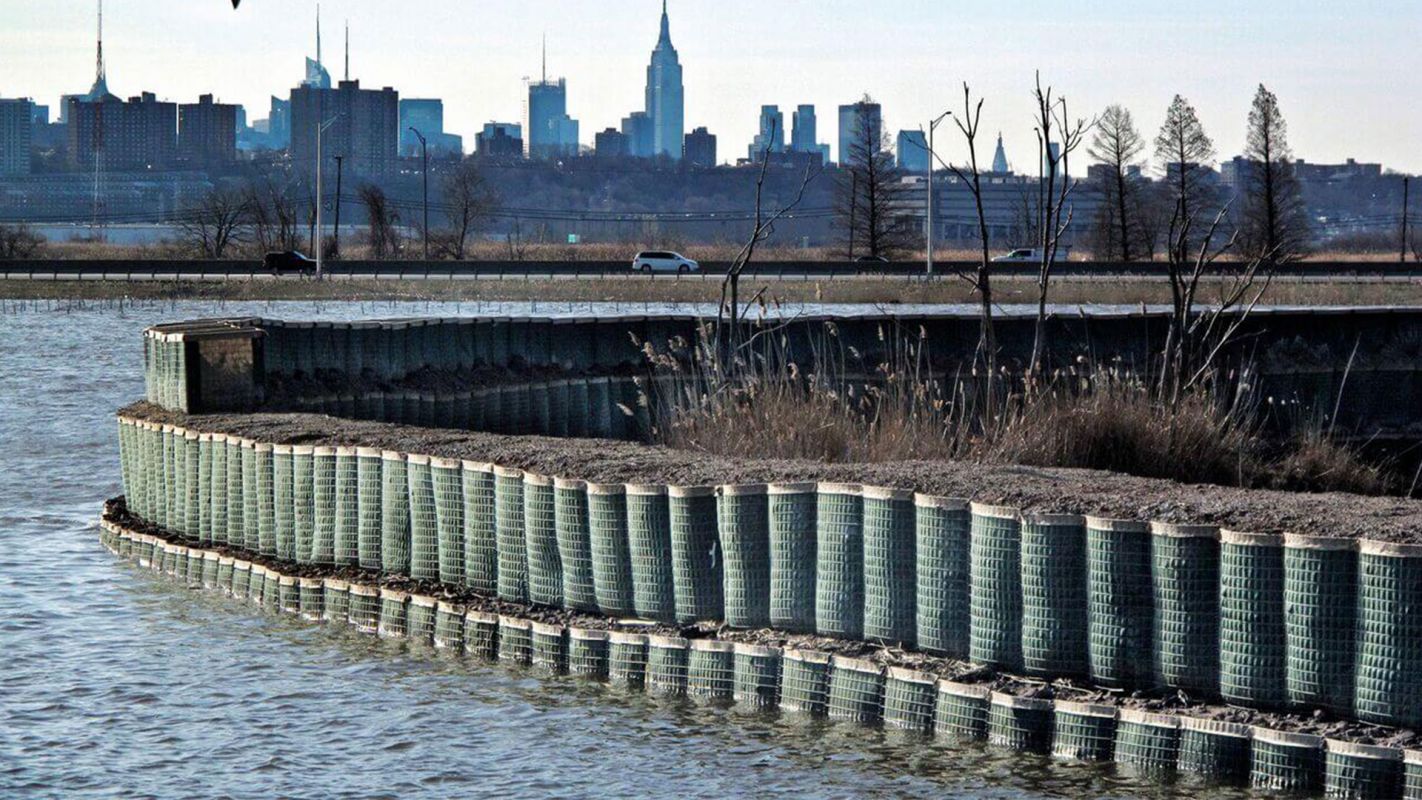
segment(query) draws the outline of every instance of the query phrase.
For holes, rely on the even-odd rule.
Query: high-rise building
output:
[[[578,153],[578,122],[567,115],[566,79],[550,81],[545,78],[529,84],[528,115],[528,141],[529,157],[537,159],[552,159]]]
[[[1004,149],[1002,134],[999,132],[991,170],[993,173],[1004,175],[1009,174],[1011,170]]]
[[[664,155],[676,160],[682,157],[684,126],[684,98],[683,75],[677,52],[671,42],[666,4],[664,0],[659,39],[647,70],[645,113],[652,123],[651,152],[647,155],[657,156]]]
[[[182,161],[191,166],[206,168],[218,167],[234,162],[236,157],[237,106],[215,102],[211,93],[200,96],[197,104],[181,104],[178,109],[179,154]]]
[[[270,101],[268,132],[270,140],[270,146],[274,149],[287,149],[291,143],[291,100],[271,96]]]
[[[814,104],[800,104],[793,113],[793,128],[790,149],[797,152],[818,152],[817,133],[817,119]]]
[[[776,105],[763,105],[759,116],[758,131],[749,147],[748,158],[752,163],[758,163],[768,154],[778,154],[784,152],[784,119],[783,114]]]
[[[686,135],[684,141],[684,160],[693,167],[710,168],[717,165],[717,137],[709,132],[706,127],[698,127]]]
[[[489,122],[484,125],[482,130],[476,136],[476,154],[481,158],[519,159],[523,157],[524,142],[520,123]]]
[[[174,103],[157,101],[154,94],[146,92],[125,102],[110,94],[98,100],[71,98],[69,102],[67,136],[68,164],[71,169],[88,171],[92,169],[137,171],[170,168],[177,159],[177,107]]]
[[[322,63],[320,17],[319,3],[317,7],[316,32],[316,55],[315,59],[307,57],[305,61],[305,77],[301,83],[303,87],[319,89],[330,89],[332,85],[329,73]]]
[[[653,157],[655,144],[654,127],[653,120],[646,112],[634,112],[622,119],[621,130],[628,138],[629,155],[634,157],[645,158]]]
[[[863,157],[866,145],[876,154],[882,146],[882,113],[880,104],[864,101],[839,106],[839,149],[838,153],[839,163],[843,166]]]
[[[607,128],[595,135],[594,155],[600,158],[620,158],[630,156],[629,145],[629,136],[614,128]]]
[[[897,162],[899,169],[914,173],[926,173],[929,169],[931,158],[925,133],[921,130],[900,130],[897,136],[896,148],[897,152]]]
[[[301,85],[291,92],[291,156],[299,167],[314,170],[318,126],[331,123],[322,136],[322,157],[328,159],[339,156],[345,159],[345,168],[355,173],[378,176],[393,172],[397,163],[399,139],[399,93],[389,86],[379,90],[361,90],[359,80],[341,81],[335,89],[323,89]]]
[[[28,99],[0,99],[0,176],[16,176],[29,174],[31,170],[31,158],[30,154],[35,113],[33,103]]]
[[[415,130],[425,137],[430,155],[463,155],[463,138],[443,131],[444,113],[442,99],[413,99],[399,100],[399,148],[401,156],[412,157],[421,155],[420,142]]]
[[[32,124],[43,126],[50,124],[50,107],[46,104],[40,104],[31,102],[32,114]]]

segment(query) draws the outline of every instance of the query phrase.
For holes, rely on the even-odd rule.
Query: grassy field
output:
[[[672,280],[631,277],[615,280],[550,280],[546,279],[397,281],[393,280],[336,280],[321,282],[300,279],[205,281],[98,281],[0,280],[0,299],[77,299],[376,300],[524,301],[715,302],[720,298],[720,281],[695,279]],[[748,300],[761,291],[766,302],[885,303],[972,303],[976,298],[965,282],[954,277],[931,281],[892,279],[813,281],[746,281],[740,295]],[[1359,281],[1311,282],[1279,281],[1271,287],[1264,301],[1273,304],[1326,305],[1422,305],[1422,283]],[[1053,285],[1049,300],[1055,303],[1155,304],[1169,302],[1169,286],[1158,280],[1060,279]],[[1023,278],[997,278],[994,297],[1000,304],[1036,302],[1035,282]],[[1208,303],[1211,295],[1207,288],[1201,298]]]

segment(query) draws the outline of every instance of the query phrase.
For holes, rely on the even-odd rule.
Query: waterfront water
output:
[[[94,523],[104,499],[119,492],[113,410],[142,394],[140,331],[149,323],[200,316],[252,314],[303,319],[473,313],[473,304],[189,303],[143,304],[14,304],[0,314],[0,797],[401,797],[497,796],[544,797],[727,797],[793,795],[799,797],[1244,797],[1186,779],[1168,787],[1102,767],[914,739],[877,730],[654,700],[570,678],[554,678],[458,659],[261,612],[128,567],[99,547]]]

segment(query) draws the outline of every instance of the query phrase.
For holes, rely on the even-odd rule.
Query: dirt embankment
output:
[[[620,441],[503,435],[418,427],[306,414],[236,414],[186,415],[138,402],[120,413],[149,421],[176,424],[199,431],[227,433],[271,443],[370,447],[492,463],[545,475],[606,483],[647,483],[691,486],[743,483],[822,481],[889,487],[1019,508],[1025,512],[1075,513],[1125,519],[1213,524],[1235,530],[1264,533],[1290,533],[1422,544],[1422,501],[1335,493],[1310,494],[1186,484],[1085,469],[1044,468],[941,461],[916,461],[869,464],[830,464],[801,460],[735,459]]]

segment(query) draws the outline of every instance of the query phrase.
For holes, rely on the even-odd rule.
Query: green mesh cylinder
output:
[[[505,432],[510,434],[521,435],[529,432],[529,401],[527,386],[522,384],[501,387],[501,402]]]
[[[177,530],[173,522],[176,505],[176,460],[179,450],[176,441],[182,434],[175,434],[173,426],[165,425],[161,427],[158,462],[157,523],[161,526],[170,530]]]
[[[393,451],[383,451],[381,470],[381,535],[380,544],[381,570],[388,575],[409,575],[411,560],[411,508],[408,481],[408,468],[405,454]]]
[[[1407,800],[1422,800],[1422,751],[1408,750],[1404,752],[1404,771],[1402,796]]]
[[[1016,509],[975,504],[971,505],[970,552],[970,610],[969,657],[973,663],[1018,671],[1022,666],[1022,598],[1020,560],[1020,530],[1019,515]]]
[[[498,568],[497,580],[498,596],[502,599],[513,602],[524,602],[528,600],[528,569],[524,523],[523,488],[523,474],[520,470],[495,467],[494,498]]]
[[[1152,522],[1153,652],[1153,672],[1156,682],[1162,687],[1214,695],[1218,692],[1219,664],[1218,638],[1219,576],[1219,549],[1216,529],[1211,526],[1174,525]]]
[[[300,613],[299,579],[294,576],[283,575],[279,577],[278,588],[278,601],[280,610],[285,613],[294,614]]]
[[[1179,771],[1208,777],[1218,782],[1239,782],[1247,779],[1250,769],[1251,731],[1248,725],[1188,717],[1182,717],[1180,721],[1180,733],[1177,764]]]
[[[259,565],[252,565],[248,579],[248,589],[247,602],[261,606],[265,587],[265,578],[266,568]],[[171,568],[169,574],[176,575],[177,565],[176,550],[169,552]]]
[[[871,662],[839,656],[832,656],[830,665],[828,689],[827,715],[832,719],[865,724],[878,722],[882,717],[885,682],[882,667]]]
[[[1354,676],[1355,637],[1357,630],[1358,566],[1357,544],[1353,540],[1287,535],[1284,540],[1284,610],[1286,677],[1286,700],[1290,705],[1308,708],[1323,708],[1345,715],[1352,711]]]
[[[676,621],[680,624],[690,624],[701,621],[721,620],[724,616],[723,593],[723,569],[718,529],[717,504],[714,487],[683,487],[673,486],[668,488],[668,498]]]
[[[245,547],[246,541],[245,516],[245,499],[243,493],[242,441],[240,437],[230,436],[227,438],[226,483],[226,492],[227,518],[225,543],[237,548]]]
[[[540,435],[548,435],[552,426],[551,419],[551,400],[547,383],[529,386],[529,423],[530,432]]]
[[[482,408],[483,430],[496,433],[504,433],[507,428],[505,421],[503,402],[503,391],[496,387],[483,390],[482,395]]]
[[[1179,718],[1124,709],[1118,714],[1115,762],[1146,773],[1170,773],[1176,769],[1180,742]]]
[[[294,559],[302,564],[311,564],[315,541],[314,458],[314,447],[298,444],[292,448],[293,482]]]
[[[1116,710],[1113,706],[1061,701],[1055,703],[1054,733],[1051,749],[1052,756],[1080,761],[1104,762],[1113,760],[1116,728]]]
[[[562,570],[562,587],[563,603],[566,608],[577,611],[598,611],[598,606],[593,574],[593,562],[589,529],[589,512],[586,485],[583,481],[557,478],[554,487],[554,522],[559,558]]]
[[[734,676],[733,699],[739,705],[749,708],[774,708],[780,703],[781,651],[777,648],[737,643],[734,646]]]
[[[214,543],[212,513],[213,499],[211,495],[213,447],[211,433],[200,433],[198,437],[198,456],[195,473],[190,465],[185,471],[184,488],[188,499],[184,501],[185,509],[186,528],[202,543],[206,545]],[[192,526],[193,517],[189,515],[196,511],[196,526]],[[189,450],[188,458],[192,458]]]
[[[1255,727],[1251,748],[1250,784],[1256,789],[1295,794],[1315,794],[1322,788],[1325,755],[1323,738],[1319,736],[1281,732]]]
[[[464,572],[466,585],[475,591],[488,595],[496,594],[498,586],[498,557],[494,475],[492,465],[467,461],[462,462],[464,541]]]
[[[358,528],[357,533],[358,565],[364,570],[379,570],[383,565],[381,546],[383,538],[383,460],[381,450],[362,447],[356,450],[358,490],[357,507]]]
[[[576,628],[568,628],[568,671],[572,675],[596,679],[604,679],[608,677],[609,661],[609,644],[607,631]]]
[[[734,645],[728,642],[701,639],[691,641],[688,656],[687,679],[687,695],[704,700],[731,700],[734,695]]]
[[[1283,704],[1286,680],[1283,546],[1280,536],[1221,531],[1220,536],[1219,565],[1219,642],[1220,696],[1227,701],[1248,705],[1270,707]]]
[[[770,555],[770,619],[772,627],[792,633],[810,633],[815,631],[817,554],[817,486],[812,483],[770,484],[767,489],[767,508]]]
[[[1148,524],[1135,521],[1088,517],[1086,523],[1088,616],[1088,656],[1090,677],[1095,683],[1119,688],[1148,686],[1152,684],[1152,625],[1151,538]]]
[[[438,581],[440,572],[438,519],[430,458],[424,455],[410,454],[406,459],[410,514],[410,540],[409,573],[414,580]]]
[[[771,578],[767,487],[762,484],[723,485],[717,489],[717,517],[720,546],[724,559],[724,621],[732,627],[747,628],[770,626]]]
[[[532,644],[531,663],[534,668],[548,674],[558,675],[567,673],[568,651],[568,643],[565,628],[561,625],[532,622],[531,627],[531,640]]]
[[[566,437],[569,433],[569,424],[570,402],[569,381],[560,379],[549,384],[547,389],[549,421],[548,435],[558,437]]]
[[[208,488],[204,479],[208,477],[200,474],[200,459],[199,434],[189,431],[184,439],[184,475],[181,485],[183,492],[183,499],[180,506],[184,523],[181,530],[186,535],[200,538],[202,521],[206,517],[210,517],[210,507],[207,501],[206,493]],[[210,519],[208,537],[203,543],[211,543]]]
[[[273,474],[275,556],[281,560],[291,562],[296,559],[295,527],[294,470],[292,447],[287,445],[275,445],[272,452]]]
[[[298,585],[300,614],[303,619],[310,621],[320,621],[324,618],[325,590],[323,578],[299,578]]]
[[[532,633],[531,624],[528,620],[499,616],[497,656],[498,661],[523,666],[530,666],[532,659]]]
[[[1033,514],[1025,517],[1020,524],[1022,605],[1022,662],[1024,670],[1030,674],[1057,677],[1079,677],[1087,674],[1088,648],[1088,611],[1085,519],[1074,515]]]
[[[562,586],[563,582],[562,567],[557,538],[555,492],[552,479],[543,476],[525,473],[523,490],[526,555],[528,570],[528,590],[530,602],[553,607],[561,607],[563,603]]]
[[[314,528],[310,560],[314,565],[332,565],[336,563],[336,532],[339,507],[337,502],[336,447],[318,447],[314,449],[312,466],[313,484]]]
[[[817,491],[816,528],[816,632],[822,635],[854,639],[861,638],[863,630],[863,564],[862,499],[860,486],[841,484],[820,484]]]
[[[624,688],[639,689],[645,685],[648,666],[648,636],[641,634],[635,634],[613,631],[608,633],[608,678],[611,683]]]
[[[612,433],[612,404],[608,378],[596,378],[589,381],[587,385],[588,400],[587,405],[587,435],[596,438],[609,438]]]
[[[634,610],[640,618],[670,623],[675,620],[675,595],[668,500],[664,486],[648,485],[628,485],[626,489],[626,512],[629,552],[632,574]]]
[[[933,732],[937,689],[936,680],[928,674],[906,669],[892,667],[887,670],[885,685],[883,720],[886,727],[923,733]]]
[[[437,614],[437,600],[433,597],[422,595],[412,595],[408,609],[407,624],[407,636],[412,643],[424,646],[432,646]]]
[[[431,462],[432,484],[436,508],[438,573],[440,582],[451,585],[463,585],[465,578],[464,507],[462,466],[460,461],[452,459],[433,458]]]
[[[255,441],[243,438],[240,447],[240,456],[242,511],[242,548],[251,553],[260,552],[260,521],[262,500],[257,480],[258,463]],[[268,470],[271,465],[268,457]]]
[[[210,445],[210,460],[208,482],[202,485],[202,490],[207,496],[200,501],[207,504],[210,521],[210,530],[211,542],[227,545],[228,508],[227,483],[227,436],[223,434],[213,434]]]
[[[634,613],[632,570],[629,549],[624,486],[616,484],[587,484],[594,585],[599,610],[610,617],[628,616]]]
[[[869,640],[910,648],[916,644],[916,580],[915,511],[912,492],[866,486],[862,494],[863,523],[862,527],[864,588],[863,637]]]
[[[350,597],[349,622],[358,632],[369,634],[377,634],[379,625],[381,605],[379,589],[373,586],[358,584],[351,584],[350,589]]]
[[[590,425],[591,411],[589,391],[589,381],[585,379],[571,379],[568,385],[569,409],[568,430],[567,435],[575,437],[582,437],[590,435]]]
[[[464,633],[465,653],[473,657],[488,661],[494,661],[498,655],[499,631],[499,619],[496,615],[471,610],[466,612]]]
[[[377,633],[384,638],[405,638],[408,634],[410,596],[407,592],[381,588],[380,593],[380,612]]]
[[[433,642],[433,646],[438,649],[459,653],[464,651],[464,635],[465,613],[461,608],[449,602],[441,601],[437,604]]]
[[[650,694],[666,697],[684,696],[687,692],[689,653],[689,646],[687,640],[677,637],[661,636],[648,636],[647,641],[646,686]]]
[[[359,564],[359,542],[360,522],[359,511],[360,485],[357,447],[337,447],[335,451],[334,471],[335,477],[335,490],[334,501],[335,509],[333,551],[334,563],[339,566],[355,566]]]
[[[234,559],[229,556],[220,556],[217,577],[217,589],[226,595],[231,596],[234,570]],[[150,554],[153,546],[151,540],[144,543]],[[144,561],[151,567],[151,562],[145,557]]]
[[[1333,798],[1355,798],[1359,800],[1392,800],[1401,796],[1403,787],[1403,751],[1396,748],[1365,745],[1329,740],[1325,743],[1324,778],[1324,795]]]
[[[349,585],[346,581],[328,577],[323,580],[323,617],[326,621],[344,623],[348,620],[349,615],[351,595]]]
[[[243,602],[250,600],[250,593],[252,570],[252,564],[248,561],[239,559],[234,561],[232,584],[232,595],[234,599]]]
[[[915,544],[916,638],[918,647],[927,652],[962,659],[968,655],[969,631],[969,579],[970,519],[967,502],[919,494],[915,498]]]
[[[783,711],[822,716],[828,714],[830,668],[830,655],[822,652],[787,649],[783,654],[781,669],[781,690],[779,707]]]
[[[1365,540],[1359,544],[1356,661],[1354,712],[1363,721],[1407,727],[1422,725],[1422,612],[1422,546],[1390,544]]]
[[[989,744],[1013,750],[1043,753],[1050,752],[1053,737],[1054,709],[1051,700],[1025,698],[994,692],[990,697],[987,734]]]

